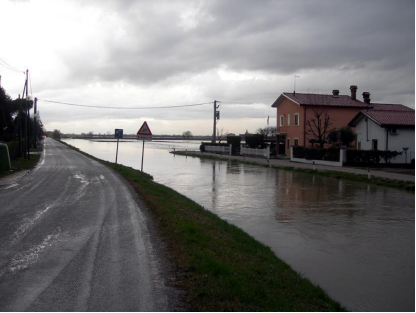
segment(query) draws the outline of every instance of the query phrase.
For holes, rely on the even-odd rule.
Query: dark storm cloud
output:
[[[116,29],[106,28],[109,32],[102,38],[106,56],[98,62],[92,62],[90,54],[67,52],[64,57],[71,66],[72,74],[82,81],[100,80],[111,81],[123,80],[128,82],[146,84],[156,83],[178,75],[186,74],[191,75],[222,66],[234,71],[260,71],[273,74],[288,74],[311,69],[358,69],[376,65],[379,70],[401,70],[405,67],[414,67],[414,2],[405,0],[393,1],[247,1],[211,1],[189,2],[146,1],[142,2],[108,0],[94,5],[107,5],[107,9],[103,9],[103,27],[106,22],[105,12],[115,13],[122,22],[123,33],[122,38],[116,34]],[[192,11],[189,20],[181,16],[188,10]],[[184,26],[188,21],[190,26]]]

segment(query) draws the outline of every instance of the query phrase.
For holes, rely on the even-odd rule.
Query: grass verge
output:
[[[0,177],[4,177],[15,173],[21,171],[25,170],[29,170],[36,166],[42,154],[38,153],[33,153],[35,154],[30,154],[30,159],[28,159],[23,157],[19,157],[19,158],[15,160],[11,160],[11,171],[1,171],[0,173]],[[42,151],[42,147],[40,145],[36,150],[31,148],[30,152],[38,152]]]
[[[169,257],[175,266],[178,285],[186,291],[188,303],[191,310],[203,311],[344,311],[339,303],[331,299],[320,287],[316,286],[293,270],[290,266],[275,256],[271,249],[258,242],[240,229],[226,222],[188,198],[165,186],[154,182],[151,176],[129,167],[101,160],[72,147],[74,149],[102,163],[118,172],[131,183],[146,205],[152,216],[159,234],[166,245]]]
[[[316,175],[340,179],[344,179],[358,182],[374,184],[376,185],[403,189],[415,193],[415,183],[413,182],[398,180],[384,178],[373,176],[369,179],[367,175],[358,174],[342,172],[338,171],[326,170],[317,170],[300,168],[292,167],[272,166],[272,168],[303,173]],[[219,159],[228,160],[223,158],[210,155],[196,155],[191,153],[179,152],[179,151],[174,154],[181,155],[185,155],[191,157],[203,158],[217,160]],[[242,163],[253,165],[265,167],[269,167],[269,165],[265,165],[261,164],[251,161],[245,161]],[[230,160],[233,162],[241,162],[243,161],[237,160]]]

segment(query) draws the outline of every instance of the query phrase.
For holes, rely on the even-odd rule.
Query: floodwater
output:
[[[233,162],[209,160],[173,155],[167,152],[174,150],[198,150],[199,142],[153,142],[145,143],[144,171],[152,175],[155,180],[172,188],[192,199],[224,219],[236,225],[270,248],[297,271],[326,290],[328,294],[350,310],[357,311],[415,311],[415,194],[396,189],[267,168]],[[65,141],[96,157],[115,162],[116,142],[98,142],[69,139]],[[141,169],[142,141],[120,142],[119,148],[118,163]]]

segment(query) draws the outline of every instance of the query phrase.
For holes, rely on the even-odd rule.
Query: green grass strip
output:
[[[260,243],[238,228],[228,223],[191,200],[171,189],[155,182],[151,176],[129,167],[101,160],[68,145],[83,154],[117,171],[131,183],[146,205],[152,216],[159,234],[166,245],[169,257],[175,267],[179,287],[186,291],[189,309],[199,311],[344,311],[339,303],[333,300],[320,288],[301,276],[273,253],[271,249]]]

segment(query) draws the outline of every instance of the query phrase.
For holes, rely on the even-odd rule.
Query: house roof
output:
[[[415,113],[414,109],[398,104],[383,104],[373,103],[373,109],[360,111],[351,121],[349,124],[349,126],[355,127],[360,120],[364,117],[369,118],[382,127],[415,127]]]
[[[272,104],[272,107],[276,107],[286,98],[302,106],[315,106],[320,105],[324,106],[341,107],[345,107],[366,108],[367,104],[358,100],[354,100],[348,95],[339,95],[335,96],[331,94],[331,95],[316,94],[294,93],[288,93],[286,92],[281,94],[277,100]]]

